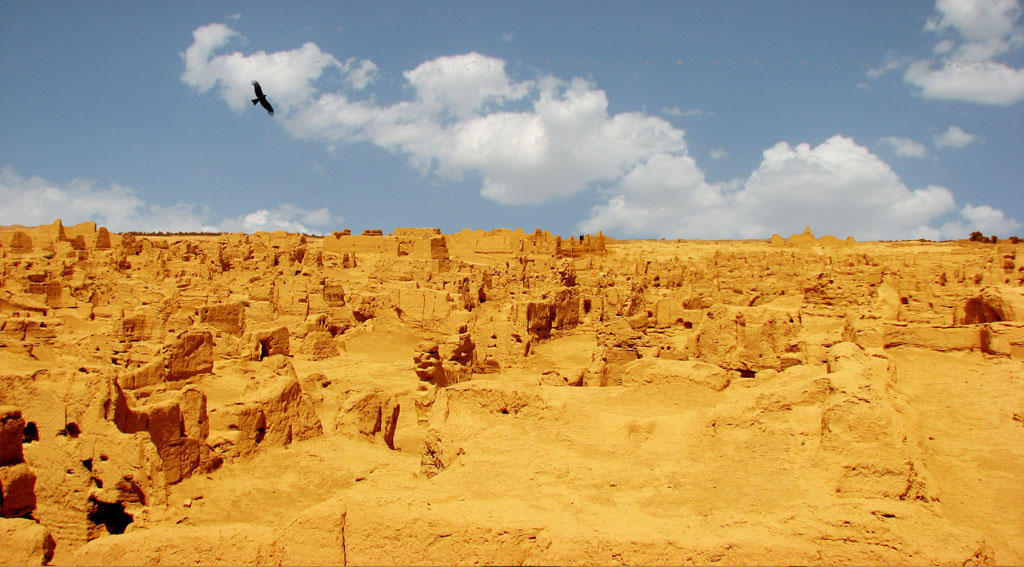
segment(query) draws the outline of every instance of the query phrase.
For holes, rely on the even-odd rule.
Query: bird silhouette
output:
[[[270,116],[274,116],[274,110],[264,94],[258,81],[252,81],[252,85],[254,86],[256,98],[251,100],[253,105],[260,103],[263,108],[267,111]]]

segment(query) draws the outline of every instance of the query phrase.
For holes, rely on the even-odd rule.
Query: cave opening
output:
[[[38,428],[35,422],[27,422],[23,431],[23,443],[39,442],[39,437]]]
[[[966,303],[964,307],[964,324],[972,324],[996,322],[1002,321],[1001,313],[994,309],[980,298],[971,298]]]
[[[113,534],[123,534],[128,525],[132,523],[134,519],[132,515],[125,512],[124,504],[120,502],[114,503],[106,503],[90,498],[90,507],[88,513],[88,520],[97,526],[101,525],[105,526],[108,533]]]

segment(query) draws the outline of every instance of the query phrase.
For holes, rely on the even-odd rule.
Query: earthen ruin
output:
[[[968,242],[859,242],[804,234],[743,242],[617,241],[599,234],[562,238],[540,230],[442,231],[419,228],[336,232],[320,238],[284,233],[139,236],[112,233],[90,222],[66,227],[60,221],[41,227],[0,227],[0,564],[1019,564],[1024,562],[1024,269],[1018,244]]]

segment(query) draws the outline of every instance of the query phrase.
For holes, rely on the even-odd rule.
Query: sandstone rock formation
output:
[[[114,234],[90,222],[68,227],[59,222],[0,229],[0,563],[123,564],[442,564],[740,564],[979,564],[1024,562],[1024,364],[1024,268],[1017,267],[1021,245],[1008,242],[859,242],[805,233],[744,242],[616,241],[599,234],[563,238],[540,230],[466,230],[450,235],[429,227],[337,232],[322,238],[281,232],[187,236]]]
[[[36,507],[36,496],[35,492],[36,476],[25,462],[22,445],[32,437],[32,430],[26,431],[26,424],[17,408],[0,405],[0,564],[45,565],[52,559],[55,546],[54,540],[48,529],[34,520],[32,515]]]
[[[423,381],[434,385],[443,387],[471,379],[476,363],[475,345],[469,333],[462,328],[460,333],[453,335],[443,342],[425,341],[418,344],[413,359],[416,375]]]

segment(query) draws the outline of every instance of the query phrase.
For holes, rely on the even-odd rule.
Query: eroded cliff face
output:
[[[1024,278],[1016,245],[955,242],[858,243],[805,234],[742,242],[613,241],[597,234],[564,239],[543,232],[406,229],[313,237],[281,233],[169,236],[116,235],[90,223],[69,227],[54,225],[0,229],[0,510],[0,562],[116,564],[730,563],[1022,563],[1024,550]]]

